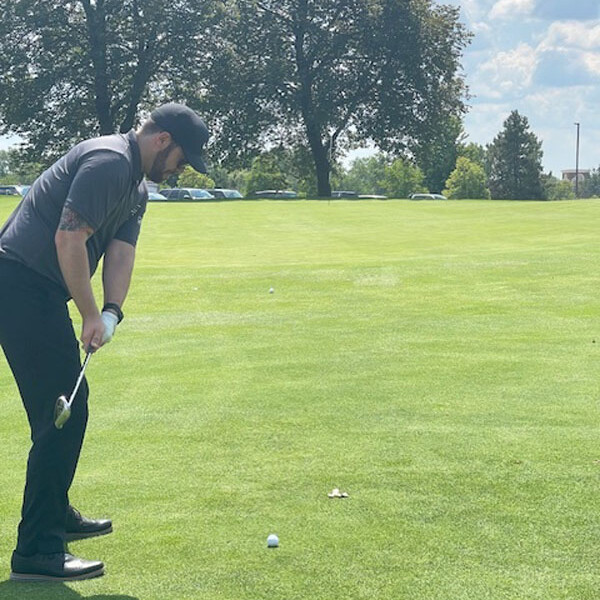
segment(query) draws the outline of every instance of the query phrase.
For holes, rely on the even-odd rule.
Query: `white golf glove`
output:
[[[113,312],[108,310],[104,310],[101,314],[101,318],[104,325],[104,332],[102,340],[102,344],[110,342],[114,335],[118,322],[118,318]]]

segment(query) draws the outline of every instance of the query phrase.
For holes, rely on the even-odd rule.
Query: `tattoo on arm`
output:
[[[88,237],[93,234],[93,230],[89,225],[79,214],[67,207],[64,207],[62,213],[58,228],[59,231],[87,231]]]

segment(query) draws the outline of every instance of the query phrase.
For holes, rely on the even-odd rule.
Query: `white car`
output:
[[[422,193],[411,194],[410,199],[413,200],[448,200],[445,196],[440,194]]]
[[[206,190],[208,192],[216,198],[239,199],[243,198],[243,195],[239,191],[234,189],[216,188],[210,188]]]
[[[214,199],[214,196],[204,189],[194,188],[174,188],[170,189],[164,189],[159,192],[165,197],[167,201],[197,201]]]
[[[165,201],[166,197],[162,194],[157,192],[149,192],[148,195],[148,200],[151,201]]]

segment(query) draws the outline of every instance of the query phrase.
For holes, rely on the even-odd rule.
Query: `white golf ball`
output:
[[[273,294],[275,290],[274,289],[272,286],[269,290],[269,293],[272,294]]]
[[[267,546],[270,548],[274,548],[278,547],[279,543],[278,535],[274,534],[270,534],[267,539]]]

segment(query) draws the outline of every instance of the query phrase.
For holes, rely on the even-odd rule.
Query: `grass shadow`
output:
[[[26,597],[29,600],[80,600],[85,597],[74,590],[61,583],[23,583],[8,580],[0,582],[0,600],[21,600]],[[140,600],[132,596],[117,594],[101,594],[92,596],[85,596],[86,600]]]

